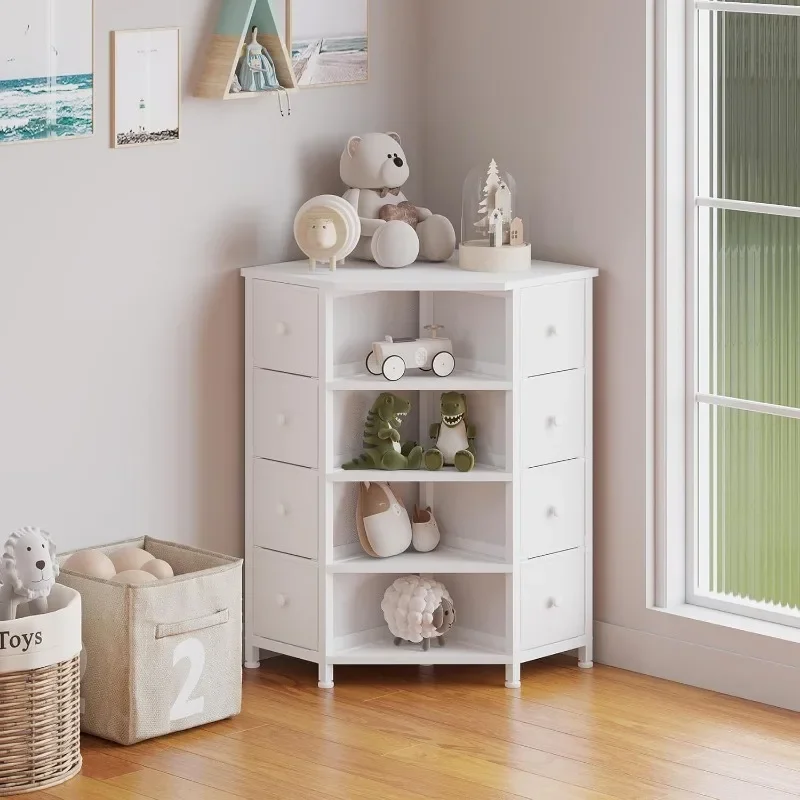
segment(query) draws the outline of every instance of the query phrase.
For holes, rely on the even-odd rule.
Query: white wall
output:
[[[459,223],[461,184],[470,168],[494,158],[515,177],[529,214],[534,257],[598,267],[603,271],[596,285],[596,410],[595,414],[596,492],[596,618],[622,622],[629,619],[634,598],[644,603],[644,570],[646,391],[645,283],[647,259],[646,20],[643,0],[578,0],[560,4],[545,0],[439,0],[426,6],[430,92],[427,103],[426,182],[428,203]]]
[[[214,0],[104,0],[95,3],[96,132],[92,139],[0,146],[0,532],[28,523],[49,529],[62,550],[148,533],[236,553],[242,551],[243,304],[238,268],[297,256],[290,227],[296,209],[314,193],[342,191],[338,176],[339,151],[350,135],[375,129],[402,131],[412,162],[421,151],[419,0],[372,0],[372,77],[367,85],[304,91],[292,97],[292,118],[281,120],[273,97],[229,104],[190,96],[216,8]],[[180,25],[182,30],[185,90],[181,143],[115,151],[109,148],[109,30]],[[421,195],[421,169],[414,171],[410,194]]]
[[[686,606],[671,614],[646,607],[651,586],[652,480],[650,348],[653,251],[651,240],[654,200],[652,173],[654,0],[493,0],[438,0],[425,6],[427,97],[425,127],[427,204],[459,223],[461,183],[471,167],[494,158],[515,177],[531,215],[531,236],[535,257],[599,267],[595,308],[596,383],[595,432],[595,624],[597,661],[800,710],[800,630],[739,619]]]

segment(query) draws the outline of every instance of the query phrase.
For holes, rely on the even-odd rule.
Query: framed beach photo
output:
[[[334,86],[367,82],[369,75],[369,15],[368,0],[286,0],[286,30],[295,74],[300,87],[313,87]]]
[[[178,141],[180,136],[181,87],[180,32],[178,28],[113,31],[112,36],[112,146],[118,148]]]
[[[0,0],[0,144],[84,137],[93,135],[94,95],[93,64],[93,0]]]

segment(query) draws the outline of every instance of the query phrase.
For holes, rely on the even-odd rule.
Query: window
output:
[[[771,3],[712,0],[690,1],[689,87],[687,150],[691,166],[688,263],[686,286],[686,375],[688,436],[686,440],[687,600],[693,603],[800,626],[800,0],[775,0]]]

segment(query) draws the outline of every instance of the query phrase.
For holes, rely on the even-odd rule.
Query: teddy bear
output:
[[[348,189],[343,196],[356,210],[361,221],[362,235],[353,255],[357,258],[375,262],[384,268],[400,268],[412,264],[418,259],[437,262],[448,260],[455,252],[456,236],[452,223],[445,217],[411,204],[401,190],[410,177],[410,168],[398,134],[391,132],[351,137],[341,157],[340,168],[341,177]]]

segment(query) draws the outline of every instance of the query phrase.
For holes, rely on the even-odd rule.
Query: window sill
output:
[[[800,629],[793,627],[756,619],[749,617],[688,604],[682,604],[666,608],[649,607],[651,611],[680,618],[711,624],[719,627],[753,634],[796,644],[800,644]]]

